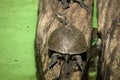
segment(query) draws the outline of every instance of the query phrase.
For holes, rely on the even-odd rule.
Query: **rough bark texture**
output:
[[[98,24],[99,26],[98,31],[101,32],[102,36],[102,44],[101,46],[102,50],[101,48],[102,54],[101,52],[99,60],[98,71],[97,80],[120,80],[120,0],[98,0]]]
[[[85,9],[81,8],[79,4],[78,3],[74,3],[69,6],[71,7],[67,9],[63,9],[60,1],[58,0],[39,0],[39,4],[38,17],[38,21],[36,37],[36,58],[37,70],[37,74],[38,80],[51,80],[56,78],[59,77],[60,71],[60,70],[64,69],[65,66],[64,65],[61,69],[62,64],[65,64],[62,62],[60,62],[55,65],[52,69],[47,69],[48,67],[49,62],[50,64],[51,59],[48,55],[48,45],[47,47],[48,42],[48,38],[52,31],[53,31],[62,24],[58,19],[56,19],[51,9],[51,4],[55,3],[57,5],[56,10],[60,13],[66,16],[67,18],[70,22],[72,24],[78,29],[83,32],[87,41],[88,46],[90,46],[91,37],[92,27],[91,22],[92,24],[92,6],[93,0],[84,0],[85,4],[88,6],[89,10],[88,14]],[[71,75],[67,77],[70,77],[70,80],[80,80],[81,76],[80,76],[81,74],[79,70],[75,70],[77,71],[72,71],[72,77]],[[77,65],[73,62],[71,61],[69,65],[73,64],[72,65],[71,67],[75,67],[75,69],[77,69]],[[63,77],[61,74],[62,78],[61,80],[65,80],[64,78],[64,74]]]

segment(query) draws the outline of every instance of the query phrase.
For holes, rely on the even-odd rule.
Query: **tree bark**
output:
[[[35,47],[36,45],[36,58],[37,74],[38,80],[51,80],[56,78],[59,77],[60,73],[60,68],[61,70],[62,63],[58,63],[51,69],[47,69],[48,67],[49,62],[50,64],[51,59],[48,55],[48,38],[53,31],[61,25],[61,22],[57,19],[55,17],[53,13],[51,8],[51,4],[55,3],[57,5],[56,10],[60,13],[67,17],[67,18],[70,22],[73,25],[78,29],[84,33],[88,46],[89,48],[90,46],[91,39],[92,25],[92,6],[93,0],[84,0],[84,3],[88,6],[89,10],[89,12],[88,13],[85,9],[81,8],[79,4],[77,3],[72,3],[68,9],[63,9],[61,3],[61,1],[57,0],[39,0],[38,20],[36,34]],[[70,80],[80,80],[81,76],[79,75],[81,75],[80,71],[76,71],[75,73],[74,70],[71,74],[73,75],[68,77],[70,77]],[[71,67],[77,67],[77,65],[75,65]],[[71,60],[71,64],[76,64],[72,62]],[[63,80],[65,79],[60,79]],[[64,77],[63,75],[62,77]]]
[[[101,38],[102,42],[101,49],[101,54],[99,55],[98,70],[97,80],[120,80],[120,0],[98,0],[98,23],[99,27],[98,28],[98,32],[101,33]]]

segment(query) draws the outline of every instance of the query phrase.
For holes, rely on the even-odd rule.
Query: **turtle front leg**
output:
[[[83,1],[85,0],[75,0],[73,1],[79,2],[80,6],[86,10],[88,13],[89,9],[88,11],[88,7]]]
[[[58,61],[58,57],[61,55],[57,53],[53,53],[52,55],[50,65],[49,63],[48,67],[50,70]]]
[[[78,66],[82,73],[83,73],[84,70],[82,64],[82,59],[80,55],[76,55],[75,58],[76,58],[76,62]]]
[[[61,0],[62,5],[63,9],[65,9],[69,8],[69,4],[68,0]]]

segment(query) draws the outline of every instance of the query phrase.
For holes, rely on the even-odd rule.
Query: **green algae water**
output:
[[[35,59],[34,56],[34,43],[36,27],[37,14],[38,2],[37,0],[0,0],[0,80],[37,80],[36,77]]]

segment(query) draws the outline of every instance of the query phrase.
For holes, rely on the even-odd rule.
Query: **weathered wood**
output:
[[[85,4],[88,6],[89,10],[89,12],[88,13],[85,9],[81,8],[79,4],[77,3],[72,3],[68,9],[63,9],[60,1],[58,0],[39,0],[39,6],[38,17],[38,21],[36,37],[36,50],[37,48],[36,55],[37,67],[38,71],[37,72],[38,80],[51,80],[56,78],[59,77],[61,67],[63,63],[64,62],[59,62],[51,69],[47,69],[49,64],[51,60],[48,55],[48,48],[47,44],[48,42],[48,38],[52,31],[53,31],[57,28],[61,26],[62,24],[54,15],[51,8],[51,4],[55,3],[57,5],[56,10],[60,13],[64,15],[65,15],[72,25],[73,25],[78,29],[83,32],[87,41],[88,46],[90,46],[91,37],[92,27],[92,6],[93,0],[84,0]],[[72,80],[80,80],[81,76],[79,75],[81,75],[80,71],[79,71],[74,72],[73,70],[73,73],[71,77],[69,78]],[[75,67],[77,67],[77,65],[72,66]],[[44,72],[44,77],[43,75]],[[62,80],[64,80],[63,78]]]
[[[97,80],[120,80],[120,0],[98,0],[98,24],[99,26],[98,31],[101,32],[102,36],[102,42],[101,49],[102,47],[101,51],[102,53],[100,55],[100,59],[99,59]]]

